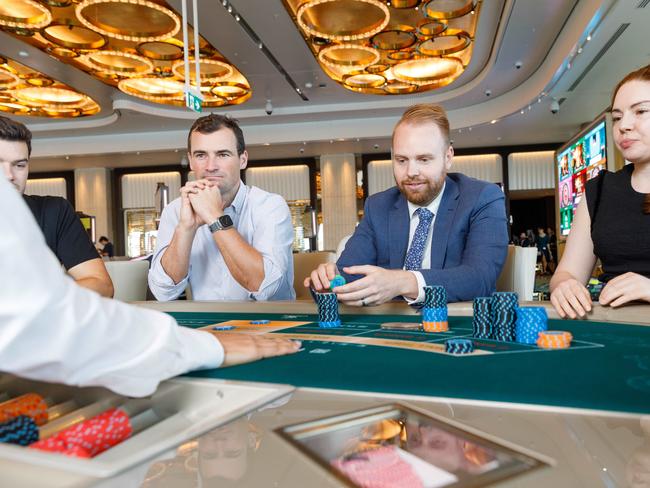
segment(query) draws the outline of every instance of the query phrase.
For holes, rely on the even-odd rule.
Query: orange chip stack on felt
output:
[[[537,345],[542,348],[549,349],[560,349],[569,348],[573,338],[571,333],[564,331],[541,331],[538,336]]]
[[[47,422],[48,418],[47,408],[47,404],[43,398],[39,395],[34,393],[28,393],[2,403],[0,403],[0,422],[5,422],[22,415],[32,418],[37,425],[42,425]]]

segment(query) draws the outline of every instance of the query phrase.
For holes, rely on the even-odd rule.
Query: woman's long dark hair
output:
[[[621,87],[628,82],[636,80],[650,82],[650,65],[647,65],[639,69],[630,73],[621,80],[617,85],[614,90],[612,97],[612,107],[616,96]],[[650,214],[650,193],[646,193],[644,199],[642,209],[644,214]]]

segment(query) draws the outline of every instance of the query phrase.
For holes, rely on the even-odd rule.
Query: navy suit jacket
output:
[[[428,285],[441,285],[445,287],[450,302],[471,300],[478,296],[487,296],[495,291],[495,285],[507,256],[508,236],[504,194],[497,185],[465,176],[459,173],[449,173],[446,178],[446,185],[434,224],[431,247],[431,269],[419,269]],[[337,262],[339,270],[346,266],[361,265],[374,265],[389,269],[403,269],[408,245],[410,220],[407,201],[396,186],[367,198],[364,216]],[[342,273],[348,282],[360,278]]]

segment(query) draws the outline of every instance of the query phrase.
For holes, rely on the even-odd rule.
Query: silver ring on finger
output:
[[[361,302],[362,307],[365,307],[369,305],[367,304],[365,299],[362,299]]]

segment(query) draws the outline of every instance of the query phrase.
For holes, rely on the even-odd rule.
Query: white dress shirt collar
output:
[[[429,210],[435,215],[437,214],[446,185],[446,181],[436,197],[436,198],[425,207]],[[415,211],[419,208],[423,207],[415,204],[407,201],[409,211],[409,215],[410,219],[413,219]]]

